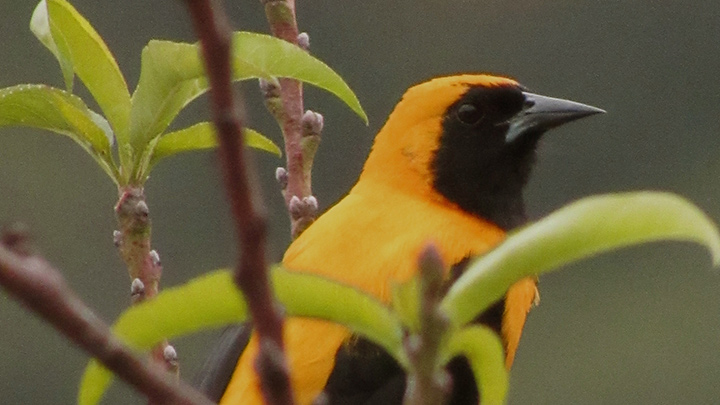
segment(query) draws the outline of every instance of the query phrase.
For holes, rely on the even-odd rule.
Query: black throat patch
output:
[[[442,125],[442,133],[433,163],[434,187],[439,193],[462,209],[489,221],[508,231],[526,222],[522,191],[527,182],[535,157],[535,149],[541,133],[528,133],[512,143],[507,143],[505,139],[508,128],[507,120],[522,110],[525,99],[521,88],[513,86],[483,87],[477,86],[469,89],[462,98],[447,109]]]

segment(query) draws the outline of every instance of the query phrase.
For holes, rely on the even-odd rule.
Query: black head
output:
[[[522,224],[526,219],[522,194],[523,188],[527,182],[535,159],[537,145],[543,133],[549,129],[567,122],[604,111],[575,102],[531,94],[514,85],[491,86],[472,86],[453,104],[446,110],[442,123],[442,134],[432,165],[434,176],[434,189],[464,210],[486,219],[507,230]]]

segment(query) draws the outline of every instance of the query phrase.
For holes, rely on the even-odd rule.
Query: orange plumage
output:
[[[462,142],[481,142],[466,137],[488,137],[480,147],[488,149],[505,147],[497,137],[504,137],[514,130],[514,118],[534,107],[528,100],[534,95],[527,93],[513,80],[489,75],[462,75],[435,79],[409,89],[378,134],[359,180],[347,196],[326,212],[290,245],[282,262],[288,269],[320,275],[348,284],[388,302],[392,285],[408,280],[416,274],[418,254],[430,240],[436,245],[445,263],[456,264],[466,258],[484,253],[502,241],[509,226],[498,216],[504,212],[502,202],[491,201],[475,206],[464,190],[465,174],[452,171],[468,171],[467,176],[494,177],[484,174],[485,165],[477,165],[471,157],[451,154],[477,153]],[[298,404],[309,404],[324,389],[335,365],[336,352],[352,337],[345,327],[314,319],[289,318],[284,326],[285,346],[291,370],[291,380]],[[535,279],[524,279],[514,285],[506,294],[499,328],[506,351],[508,368],[512,364],[526,316],[537,296]],[[253,364],[257,351],[257,342],[254,335],[241,358],[221,402],[225,404],[261,404],[262,400]],[[498,188],[491,183],[486,194],[478,191],[481,200]],[[526,179],[515,179],[512,170],[506,182],[520,181],[519,190]],[[529,148],[534,152],[535,140]],[[553,123],[540,132],[560,123]]]

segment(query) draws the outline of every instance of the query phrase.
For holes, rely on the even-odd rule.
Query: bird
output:
[[[470,259],[487,252],[503,241],[508,232],[528,222],[522,193],[536,159],[538,144],[545,132],[568,122],[605,112],[598,108],[572,101],[535,94],[510,77],[487,74],[461,74],[435,78],[412,87],[404,94],[377,135],[357,182],[343,198],[319,217],[287,249],[282,262],[288,270],[323,276],[354,287],[386,303],[390,302],[392,287],[416,276],[418,256],[429,241],[433,243],[444,263],[449,264],[446,276],[448,284],[459,276]],[[289,317],[284,324],[284,343],[296,404],[310,404],[321,396],[328,404],[401,404],[405,389],[405,373],[392,357],[368,340],[354,335],[344,326],[317,319]],[[495,330],[502,339],[508,370],[513,363],[527,315],[538,297],[537,280],[531,277],[515,282],[503,297],[475,320]],[[240,347],[225,368],[232,372],[228,384],[223,386],[221,404],[262,404],[259,380],[253,366],[258,349],[257,337],[246,327]],[[451,404],[478,404],[478,394],[472,373],[466,360],[460,356],[447,365],[453,384],[447,400]]]

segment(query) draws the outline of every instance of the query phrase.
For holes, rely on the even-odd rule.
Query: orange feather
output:
[[[502,241],[506,233],[494,224],[464,211],[433,189],[430,162],[439,145],[443,113],[472,86],[518,85],[513,80],[485,75],[463,75],[438,79],[410,88],[378,134],[359,180],[347,196],[325,213],[291,244],[282,262],[288,269],[320,275],[351,285],[388,302],[393,284],[408,280],[416,274],[418,254],[429,241],[436,245],[445,263],[454,264],[469,256],[482,254]],[[334,365],[335,352],[352,336],[345,327],[314,319],[289,318],[284,326],[285,346],[291,371],[291,380],[298,404],[309,404],[322,391]],[[502,327],[503,340],[507,350],[507,366],[512,363],[526,315],[535,299],[535,279],[524,279],[513,286],[508,293]],[[253,366],[257,350],[257,342],[255,335],[243,354],[222,400],[222,404],[262,404],[258,378]]]

